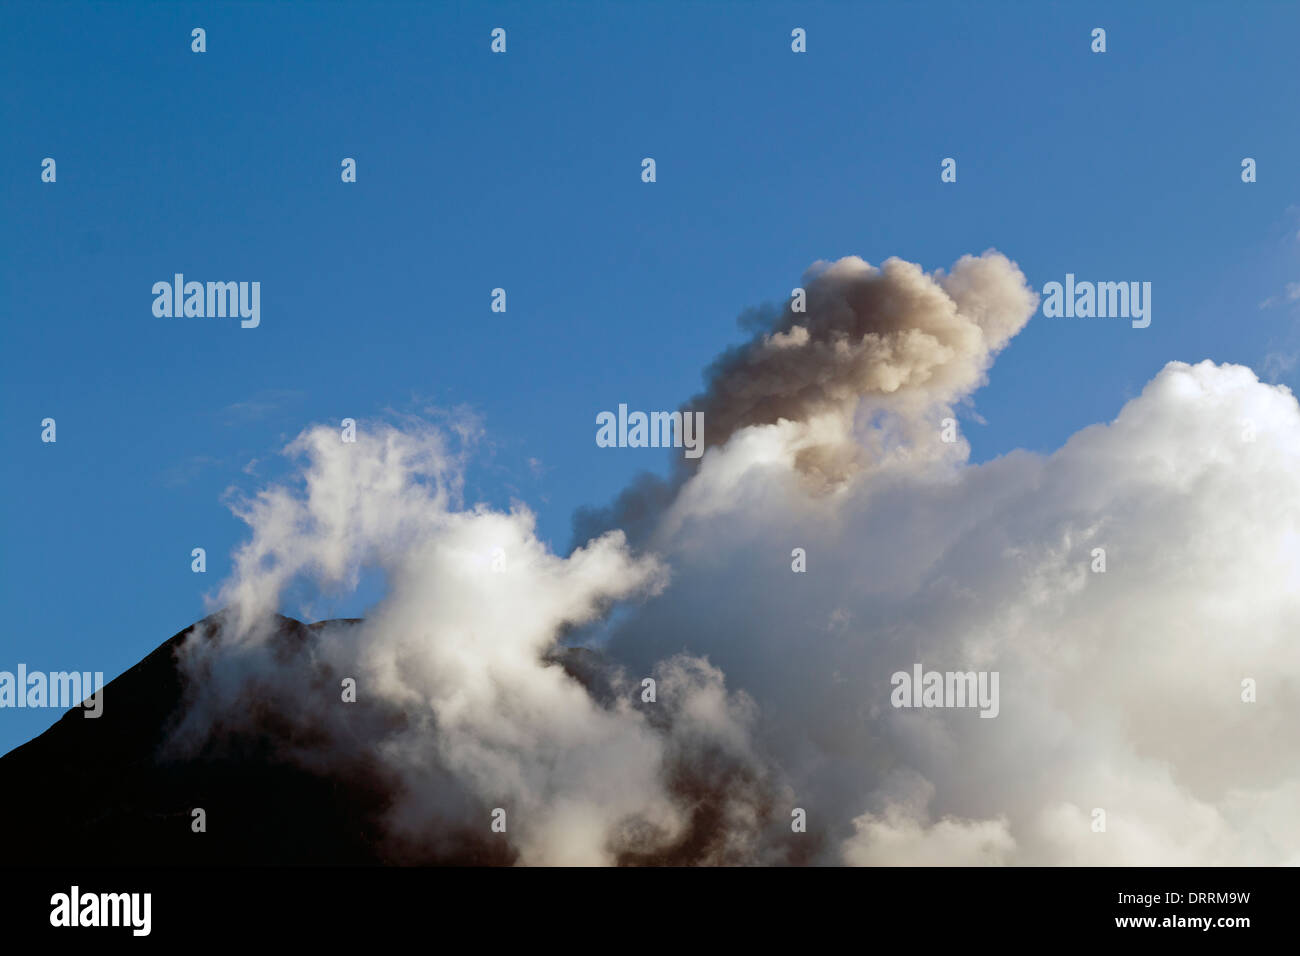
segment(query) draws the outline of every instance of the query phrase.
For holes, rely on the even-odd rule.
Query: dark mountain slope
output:
[[[204,640],[197,624],[177,634],[104,688],[104,713],[97,719],[86,719],[81,708],[73,708],[44,733],[0,758],[0,862],[8,864],[246,864],[382,863],[379,819],[386,807],[387,791],[367,766],[339,776],[321,776],[282,760],[274,725],[224,736],[219,748],[209,746],[188,757],[168,756],[163,744],[181,713],[185,690],[174,652],[185,640]],[[275,641],[290,653],[315,639],[315,626],[281,616]],[[206,810],[207,833],[192,832],[192,809]]]

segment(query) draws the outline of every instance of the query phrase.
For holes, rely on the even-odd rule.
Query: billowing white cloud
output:
[[[696,755],[748,751],[746,699],[726,692],[720,673],[688,658],[676,658],[660,669],[662,722],[635,708],[640,698],[617,672],[600,675],[625,692],[603,705],[553,658],[561,631],[591,621],[614,602],[655,593],[667,578],[664,566],[651,556],[632,557],[616,530],[563,558],[548,551],[535,535],[533,515],[520,505],[507,514],[459,504],[457,460],[436,431],[362,426],[354,443],[341,441],[339,431],[321,425],[301,435],[288,450],[307,459],[301,489],[276,485],[235,506],[254,530],[217,602],[229,608],[218,641],[189,641],[185,663],[197,680],[188,720],[177,731],[178,746],[201,745],[212,727],[235,731],[253,724],[271,710],[294,725],[292,758],[334,772],[376,753],[394,791],[389,824],[397,858],[429,859],[491,844],[491,810],[504,809],[506,834],[495,841],[524,863],[601,865],[631,852],[654,858],[691,836],[694,805],[673,791],[674,778],[690,778]],[[363,568],[383,572],[387,596],[364,622],[329,628],[311,645],[286,653],[273,614],[289,582],[306,579],[320,588],[354,587]],[[744,793],[721,795],[717,806],[727,813],[745,813]],[[342,700],[343,677],[355,679],[361,708]],[[294,692],[310,674],[326,674],[311,694]],[[731,858],[709,843],[694,858]]]
[[[1290,730],[1300,718],[1300,409],[1288,389],[1261,384],[1249,368],[1171,363],[1110,424],[1087,427],[1048,457],[1018,452],[979,466],[943,458],[899,457],[830,496],[809,493],[789,449],[802,438],[790,423],[751,429],[707,459],[667,512],[654,546],[675,572],[665,592],[618,628],[611,647],[617,657],[638,663],[674,646],[706,655],[759,704],[764,734],[802,801],[818,807],[850,862],[896,862],[899,853],[1014,863],[1277,863],[1300,850],[1300,822],[1288,800],[1300,786],[1300,740]],[[895,709],[889,677],[918,663],[937,671],[998,671],[1001,711],[991,720],[970,709]],[[930,798],[898,797],[889,786],[900,772],[917,777]],[[791,572],[793,548],[806,549],[807,573]],[[1245,679],[1257,681],[1258,701],[1242,702]],[[1105,811],[1106,832],[1092,832],[1093,809]],[[1105,549],[1105,572],[1096,573],[1094,549]]]
[[[704,401],[712,448],[672,482],[638,486],[603,519],[636,522],[636,549],[615,529],[564,556],[546,550],[522,504],[505,514],[459,501],[460,462],[434,430],[363,424],[353,445],[325,427],[307,431],[290,449],[307,460],[302,487],[275,486],[236,506],[253,531],[220,598],[233,614],[219,644],[192,643],[188,663],[198,691],[180,740],[276,707],[271,690],[294,674],[355,675],[365,707],[338,704],[337,683],[295,705],[295,759],[328,767],[376,753],[395,796],[388,825],[398,857],[561,863],[664,862],[811,862],[868,864],[1279,863],[1299,860],[1300,709],[1300,410],[1293,395],[1240,366],[1170,363],[1108,424],[1086,427],[1050,456],[1019,452],[972,466],[965,441],[941,442],[940,419],[982,382],[992,356],[1026,322],[1035,300],[1015,265],[992,252],[933,276],[893,259],[879,272],[854,258],[814,270],[809,319],[786,318],[716,364]],[[383,572],[388,593],[363,624],[330,628],[295,658],[272,646],[268,620],[294,582],[349,588],[367,567]],[[921,664],[926,670],[999,673],[997,717],[971,709],[895,709],[891,675]],[[486,833],[493,807],[507,809],[507,834]],[[807,811],[808,833],[791,833],[792,809]],[[792,572],[792,549],[807,551],[807,573]],[[642,701],[644,676],[656,678],[657,701]],[[561,648],[576,636],[593,643],[595,653]],[[1245,680],[1256,682],[1256,701],[1242,701]]]

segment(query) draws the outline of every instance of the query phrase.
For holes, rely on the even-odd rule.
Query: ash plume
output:
[[[963,255],[948,272],[926,273],[919,265],[894,257],[875,267],[856,256],[813,263],[802,278],[803,301],[792,296],[777,313],[745,312],[742,325],[753,332],[751,339],[722,353],[706,371],[706,389],[682,407],[703,414],[707,447],[724,446],[737,432],[758,426],[785,426],[796,466],[811,488],[836,489],[851,475],[901,451],[911,455],[940,453],[925,438],[936,433],[938,422],[982,383],[994,357],[1033,315],[1039,299],[1017,266],[1003,255],[991,249],[979,256]],[[646,473],[627,489],[610,509],[584,509],[575,518],[575,544],[610,528],[622,528],[637,545],[645,541],[660,514],[695,469],[689,460],[681,460],[667,481]],[[873,427],[855,429],[855,419],[876,415]]]

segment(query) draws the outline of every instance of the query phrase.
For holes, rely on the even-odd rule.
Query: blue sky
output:
[[[963,428],[978,461],[1021,447],[1048,452],[1084,425],[1111,419],[1168,360],[1238,362],[1295,388],[1300,338],[1295,304],[1260,305],[1300,279],[1300,72],[1294,64],[1300,5],[1075,4],[7,4],[1,9],[0,394],[6,445],[0,464],[0,668],[102,670],[109,680],[202,614],[245,530],[222,502],[226,488],[254,490],[286,469],[275,452],[308,424],[466,405],[481,415],[488,438],[470,473],[469,498],[503,506],[516,497],[537,511],[542,535],[564,549],[576,506],[607,503],[638,471],[666,466],[663,452],[597,448],[594,415],[618,405],[669,410],[700,389],[703,366],[741,336],[734,321],[745,308],[784,299],[810,263],[856,253],[874,264],[894,254],[933,269],[994,246],[1018,262],[1035,288],[1063,278],[1151,281],[1154,318],[1142,331],[1121,320],[1033,319],[999,359]],[[262,325],[153,317],[151,286],[179,271],[194,280],[260,280]],[[42,731],[57,710],[0,712],[0,753]],[[361,614],[376,589],[329,605],[336,615]],[[958,183],[940,183],[940,159],[957,158]],[[190,549],[207,548],[208,574],[190,572]],[[357,159],[358,182],[340,183],[341,158]],[[508,30],[508,53],[488,51],[495,26]],[[1090,52],[1090,30],[1106,27],[1108,52]],[[807,29],[808,53],[790,52],[792,28]],[[58,443],[40,442],[40,421],[57,419]],[[1244,156],[1257,159],[1258,183],[1240,182]],[[190,52],[191,28],[207,30],[207,53]],[[57,159],[57,183],[40,182],[41,159]],[[658,182],[640,182],[644,156],[656,158]],[[488,308],[496,286],[509,294],[505,315]]]

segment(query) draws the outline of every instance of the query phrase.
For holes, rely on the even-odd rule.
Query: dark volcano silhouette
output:
[[[184,641],[212,639],[201,625],[219,621],[215,616],[183,630],[103,688],[104,714],[87,720],[80,706],[69,711],[46,732],[0,758],[0,817],[6,830],[0,857],[8,865],[259,864],[356,864],[393,862],[384,854],[381,821],[391,792],[377,767],[355,766],[333,776],[310,771],[278,757],[283,729],[268,718],[250,730],[220,736],[189,756],[174,756],[165,745],[185,706],[185,678],[178,666],[175,653]],[[325,622],[309,625],[281,616],[274,641],[290,653],[309,645]],[[207,833],[192,832],[192,810],[206,811]]]

